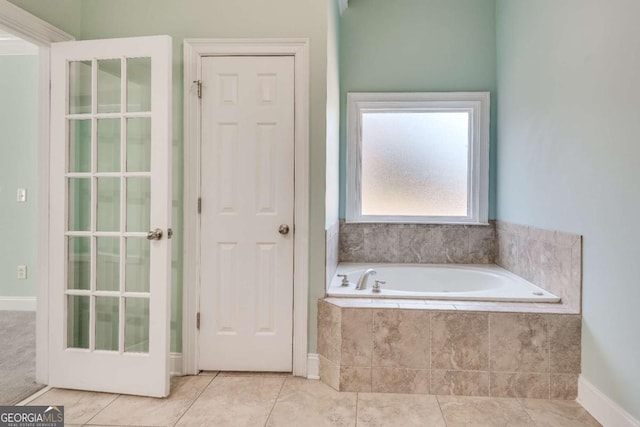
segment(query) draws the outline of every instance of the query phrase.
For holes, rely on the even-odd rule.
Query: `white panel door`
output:
[[[52,91],[51,96],[51,187],[50,369],[50,385],[56,387],[163,397],[169,395],[169,301],[171,258],[169,235],[171,203],[171,38],[166,36],[54,43],[51,54]]]
[[[201,276],[200,311],[201,315],[199,368],[206,370],[273,371],[292,371],[293,260],[294,163],[294,57],[266,57],[207,57],[202,60],[202,73],[201,222]]]

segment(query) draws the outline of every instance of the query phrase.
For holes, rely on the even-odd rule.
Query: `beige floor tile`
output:
[[[438,395],[438,400],[448,427],[534,427],[535,425],[522,405],[517,399],[503,398],[472,397],[452,396],[442,396]]]
[[[554,427],[558,426],[567,427],[600,427],[601,425],[583,408],[576,401],[558,400],[523,399],[523,403],[524,407],[538,427]]]
[[[65,422],[69,424],[82,424],[87,422],[116,399],[119,395],[113,394],[61,389],[52,389],[36,399],[30,402],[27,406],[48,405],[55,405],[64,406],[65,418]]]
[[[356,393],[338,392],[318,380],[308,380],[300,378],[290,378],[286,381],[267,423],[268,427],[294,427],[307,426],[311,427],[334,426],[356,426]]]
[[[264,426],[271,410],[285,381],[285,377],[261,376],[217,376],[205,391],[178,422],[177,426],[195,427],[199,426],[208,427],[241,426],[245,427]]]
[[[415,426],[446,427],[436,396],[430,395],[392,394],[378,393],[360,393],[358,397],[357,412],[357,427],[410,427]]]
[[[171,393],[169,397],[162,399],[124,395],[119,396],[114,402],[90,420],[88,424],[95,425],[156,426],[172,426],[184,413],[213,379],[208,376],[186,376],[172,378]]]
[[[219,373],[219,371],[202,371],[198,373],[198,376],[217,376]]]
[[[253,372],[231,371],[221,371],[217,376],[224,377],[290,377],[293,375],[289,372]]]

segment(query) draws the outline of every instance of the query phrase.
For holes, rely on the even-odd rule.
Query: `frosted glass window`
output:
[[[347,121],[346,220],[352,222],[444,223],[486,224],[488,220],[489,134],[490,93],[486,92],[452,92],[448,93],[349,93],[347,97],[348,117]]]
[[[469,112],[400,112],[396,113],[367,113],[362,115],[362,215],[445,216],[467,216],[467,205],[469,141]]]

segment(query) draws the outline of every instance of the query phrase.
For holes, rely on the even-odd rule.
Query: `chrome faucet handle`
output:
[[[375,293],[380,293],[381,291],[380,285],[382,284],[386,284],[386,281],[375,280],[374,286],[372,288],[372,292]]]
[[[348,275],[344,274],[338,274],[337,277],[341,277],[342,279],[341,286],[345,287],[350,285],[350,283],[348,279]]]

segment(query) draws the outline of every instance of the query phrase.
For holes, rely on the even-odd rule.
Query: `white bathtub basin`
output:
[[[522,278],[496,265],[438,264],[381,264],[341,263],[328,290],[328,295],[335,297],[398,298],[456,300],[531,302],[560,302],[559,298]],[[369,268],[373,268],[377,274],[369,277],[366,290],[355,290],[356,285],[363,272]],[[375,280],[384,281],[380,293],[373,293],[372,290]],[[342,280],[337,274],[347,274],[350,284],[347,288],[340,285]]]

